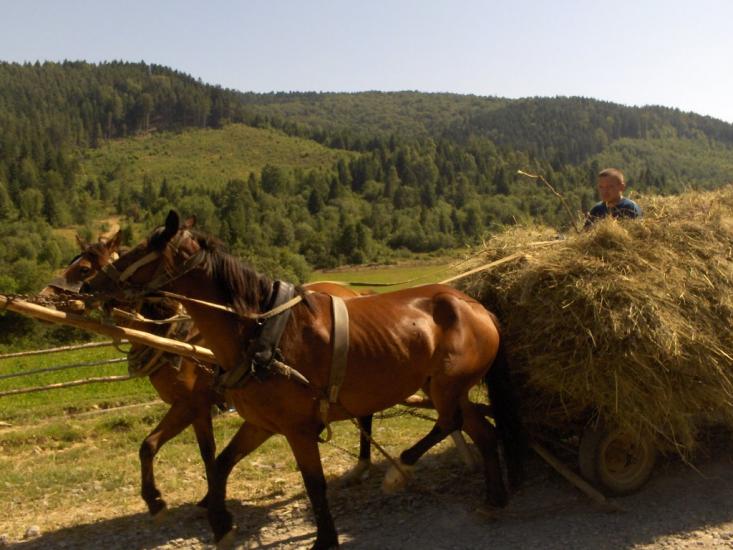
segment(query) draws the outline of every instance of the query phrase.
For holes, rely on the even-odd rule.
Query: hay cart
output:
[[[567,418],[567,422],[560,428],[555,422],[528,422],[528,429],[531,439],[543,443],[565,458],[565,462],[575,462],[581,477],[606,496],[622,496],[631,494],[641,489],[651,476],[661,451],[655,441],[621,427],[611,418],[602,421],[596,410],[590,410],[571,418]]]
[[[575,455],[581,476],[609,495],[625,495],[640,489],[649,478],[660,452],[690,459],[703,434],[712,426],[733,427],[733,334],[730,330],[733,312],[733,187],[704,195],[694,194],[646,201],[644,219],[626,223],[604,220],[589,231],[555,241],[554,245],[532,250],[529,245],[555,232],[533,228],[512,229],[484,244],[484,259],[495,261],[521,253],[521,258],[461,283],[460,288],[500,316],[508,358],[518,382],[523,417],[534,439]]]

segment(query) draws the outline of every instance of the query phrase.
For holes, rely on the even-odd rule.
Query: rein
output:
[[[164,262],[160,264],[149,282],[137,291],[147,293],[158,289],[183,276],[203,263],[205,256],[204,249],[199,249],[188,257],[176,273],[170,273]],[[127,281],[141,268],[157,260],[164,254],[160,251],[152,251],[134,262],[121,272],[111,263],[104,266],[100,271],[115,284],[118,289],[123,290],[131,286]],[[186,230],[167,243],[165,247],[171,246],[178,252],[182,240],[191,234]]]
[[[282,304],[262,313],[242,313],[229,306],[209,302],[166,291],[158,290],[162,287],[185,275],[203,263],[205,256],[204,249],[199,249],[185,260],[181,268],[174,273],[170,273],[165,265],[161,264],[149,282],[144,285],[139,289],[133,289],[133,292],[149,296],[154,293],[183,302],[191,303],[217,310],[230,313],[240,318],[259,322],[263,322],[284,312],[298,304],[303,300],[303,295],[298,295]],[[111,263],[104,266],[100,271],[106,276],[122,291],[131,285],[125,283],[141,268],[159,259],[163,255],[159,250],[147,254],[130,265],[121,272]],[[141,316],[129,317],[130,315],[115,309],[115,315],[132,320],[160,324],[182,320],[176,317],[159,322],[148,320]],[[188,231],[183,231],[166,245],[174,247],[178,251],[181,241],[190,235]]]
[[[260,313],[240,313],[230,306],[223,305],[205,301],[166,291],[157,291],[157,293],[165,297],[184,302],[188,302],[221,311],[229,313],[244,319],[259,321],[264,321],[276,316],[300,303],[303,299],[303,295],[297,295],[286,302],[267,311]],[[314,291],[305,291],[307,295]]]
[[[130,312],[117,308],[113,308],[110,316],[114,319],[119,319],[149,324],[162,325],[176,323],[191,320],[190,316],[183,314],[177,314],[168,318],[157,320],[148,318],[137,312]]]

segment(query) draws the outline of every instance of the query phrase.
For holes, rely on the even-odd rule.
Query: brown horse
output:
[[[439,412],[437,422],[429,433],[399,457],[403,469],[411,468],[424,453],[454,430],[461,428],[474,440],[483,457],[487,499],[493,505],[504,506],[509,498],[503,483],[495,431],[469,399],[469,390],[483,379],[488,385],[498,430],[504,442],[511,480],[519,480],[522,429],[508,383],[508,370],[500,350],[500,338],[495,318],[479,303],[455,289],[442,285],[428,285],[406,290],[348,300],[350,343],[346,373],[337,401],[328,414],[331,420],[365,416],[399,403],[422,387]],[[314,292],[293,308],[280,344],[283,361],[293,366],[311,382],[306,386],[276,373],[259,381],[250,379],[242,386],[227,391],[227,399],[246,420],[216,460],[213,473],[209,478],[208,515],[217,542],[229,542],[234,535],[232,517],[225,507],[227,478],[236,463],[276,433],[285,435],[301,472],[316,517],[317,533],[314,549],[338,547],[338,538],[326,497],[326,485],[318,448],[318,436],[324,426],[318,402],[328,391],[330,363],[333,354],[331,296]],[[169,290],[190,298],[232,306],[238,314],[210,308],[198,302],[187,302],[186,308],[225,371],[237,369],[243,359],[243,349],[257,330],[257,322],[247,317],[261,310],[274,285],[270,279],[244,266],[220,249],[215,241],[192,232],[190,219],[181,227],[178,215],[171,211],[164,226],[154,231],[151,237],[87,281],[82,290],[99,293],[99,299],[133,299],[156,290]]]
[[[211,475],[216,449],[212,423],[212,407],[223,402],[223,396],[212,389],[214,380],[213,370],[188,359],[176,358],[168,354],[152,357],[154,350],[138,344],[132,344],[128,358],[140,365],[147,363],[148,377],[160,398],[171,407],[159,423],[144,439],[139,450],[142,484],[141,494],[151,514],[156,517],[166,510],[166,505],[155,483],[153,463],[156,455],[162,446],[189,426],[193,427],[206,472],[207,478]],[[56,284],[62,289],[73,289],[87,278],[92,276],[116,258],[120,242],[120,232],[112,238],[89,244],[77,238],[82,251],[65,270]],[[166,319],[176,312],[177,307],[170,300],[143,305],[143,314],[152,319]],[[188,340],[195,339],[199,333],[189,323],[181,336]],[[170,331],[169,325],[158,325],[153,329],[155,333],[166,334]],[[150,331],[151,325],[140,324],[134,327]],[[55,286],[48,286],[42,293],[48,294],[54,291]],[[206,496],[197,505],[206,507]],[[149,364],[151,359],[158,364]]]
[[[208,479],[214,461],[216,447],[212,426],[212,407],[221,405],[224,400],[222,395],[212,390],[214,383],[213,371],[206,366],[185,358],[175,358],[168,354],[159,355],[155,364],[143,365],[151,359],[155,359],[155,349],[133,343],[128,357],[139,365],[148,367],[151,371],[148,378],[161,399],[171,407],[159,423],[144,439],[139,452],[141,464],[142,496],[152,516],[159,518],[166,509],[166,504],[155,484],[154,469],[154,458],[165,443],[174,438],[189,426],[193,427]],[[81,252],[67,267],[53,286],[46,287],[40,294],[45,295],[58,294],[58,289],[75,290],[86,279],[92,276],[118,256],[121,232],[107,240],[101,239],[95,243],[88,243],[76,236]],[[165,319],[174,315],[178,307],[170,300],[143,304],[143,315],[151,319]],[[348,299],[359,294],[341,285],[323,282],[305,285],[309,289]],[[360,460],[348,479],[357,479],[370,465],[370,440],[361,433]],[[180,334],[185,340],[197,339],[198,331],[189,326]],[[365,432],[371,433],[372,416],[358,419]],[[169,334],[171,325],[153,325],[152,330],[161,335]],[[139,324],[136,328],[151,330],[151,325]],[[206,508],[206,496],[197,505]]]

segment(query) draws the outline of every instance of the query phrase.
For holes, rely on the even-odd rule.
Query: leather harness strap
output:
[[[180,370],[181,356],[148,346],[144,346],[137,349],[132,348],[128,354],[128,372],[131,377],[142,376],[149,376],[153,374],[166,363],[171,364],[176,370]],[[177,308],[177,315],[163,320],[152,320],[139,316],[146,322],[154,323],[158,326],[167,325],[163,337],[187,341],[193,325],[188,316],[183,314],[184,308],[179,304]],[[133,314],[116,309],[112,313],[129,315],[128,319],[140,321],[134,317],[140,314]]]
[[[243,359],[231,370],[221,373],[217,383],[220,388],[225,389],[243,386],[252,376],[262,379],[269,374],[271,366],[275,363],[278,371],[281,357],[278,347],[282,335],[290,318],[292,305],[286,308],[279,308],[280,305],[291,304],[295,289],[292,284],[281,281],[275,281],[270,298],[265,308],[268,312],[276,309],[280,310],[279,314],[267,317],[267,321],[260,325],[259,332],[250,342],[245,351]]]
[[[264,321],[276,316],[303,301],[303,295],[299,294],[287,301],[262,313],[257,313],[239,312],[234,308],[230,306],[200,300],[183,295],[167,291],[158,291],[154,294],[184,302],[200,305],[209,308],[230,313],[243,319],[259,321]],[[313,291],[305,291],[304,294],[311,294]]]
[[[329,380],[329,385],[325,397],[321,398],[319,405],[320,416],[326,430],[326,435],[322,442],[327,442],[333,437],[328,418],[330,407],[337,402],[341,386],[345,377],[348,359],[349,343],[349,315],[345,302],[341,297],[331,296],[333,319],[332,350],[332,359]]]
[[[333,324],[333,352],[329,386],[328,398],[330,403],[336,403],[341,386],[345,377],[349,346],[349,317],[345,302],[341,297],[332,296]]]

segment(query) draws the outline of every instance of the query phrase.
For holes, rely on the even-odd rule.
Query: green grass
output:
[[[99,383],[40,392],[0,397],[0,420],[11,424],[37,422],[49,417],[153,400],[157,395],[147,379],[135,379],[126,382]],[[91,362],[108,359],[123,357],[118,351],[111,347],[99,348],[0,360],[0,375],[23,372],[51,367]],[[0,379],[0,391],[46,385],[86,378],[127,374],[127,364],[123,362],[110,365],[88,367],[35,374],[14,378]]]
[[[133,381],[91,385],[0,398],[0,420],[11,425],[0,427],[0,485],[3,489],[3,501],[13,508],[13,514],[0,519],[0,533],[6,533],[14,540],[19,540],[27,527],[42,517],[44,532],[106,519],[143,513],[147,510],[139,495],[139,467],[138,450],[141,442],[167,411],[167,405],[155,401],[157,394],[146,378]],[[304,499],[302,482],[288,445],[282,436],[274,436],[239,465],[229,484],[229,497],[257,506],[282,505],[292,498]],[[156,460],[156,480],[164,496],[172,507],[195,502],[203,496],[206,486],[202,464],[192,430],[188,429],[163,447]],[[313,279],[389,283],[421,278],[403,286],[432,282],[448,277],[453,273],[447,260],[438,263],[354,269],[315,273]],[[427,433],[431,426],[429,421],[406,414],[403,407],[396,407],[386,412],[391,418],[375,421],[373,434],[376,440],[394,457]],[[113,348],[99,348],[21,358],[0,360],[0,375],[122,356]],[[339,477],[355,464],[358,450],[358,432],[349,422],[333,424],[334,436],[332,444],[321,445],[322,461],[327,477]],[[0,380],[0,390],[48,384],[81,378],[127,373],[126,363],[111,366],[92,367]],[[447,440],[429,454],[438,456],[423,461],[421,469],[461,468],[459,458]],[[219,450],[229,441],[243,421],[236,413],[215,417],[215,435]],[[374,450],[372,457],[383,471],[387,461]],[[474,398],[484,400],[484,390],[476,387]],[[104,407],[135,405],[124,410],[108,410]],[[374,287],[379,292],[397,287]],[[418,412],[434,417],[432,410]],[[378,484],[380,475],[376,474],[372,483]]]
[[[0,485],[3,489],[3,502],[12,507],[13,514],[0,518],[0,532],[8,534],[12,540],[20,539],[28,525],[36,523],[43,517],[43,531],[47,533],[69,526],[143,513],[147,510],[139,494],[139,467],[138,451],[141,441],[168,409],[164,404],[155,404],[148,407],[102,413],[95,416],[63,418],[15,429],[0,429]],[[256,506],[284,505],[292,498],[304,499],[302,482],[287,442],[282,436],[274,436],[243,461],[230,478],[228,493],[231,498]],[[173,507],[196,502],[207,491],[203,467],[192,430],[188,429],[162,447],[155,463],[156,481],[169,505]],[[374,436],[394,457],[413,444],[431,428],[430,422],[409,415],[375,421]],[[358,450],[358,433],[349,422],[333,424],[334,435],[333,444],[320,445],[325,474],[330,478],[338,477],[355,464]],[[215,435],[219,450],[229,441],[243,421],[237,414],[223,414],[214,419]],[[448,450],[450,454],[431,466],[429,460],[422,469],[459,465],[459,459],[447,441],[430,454]],[[386,469],[386,461],[374,450],[373,458],[379,469]],[[54,401],[68,398],[56,392]],[[375,484],[382,475],[375,474]]]
[[[82,169],[85,175],[98,177],[105,173],[113,173],[114,179],[135,186],[140,185],[145,174],[158,184],[165,177],[170,184],[212,187],[218,187],[230,180],[237,178],[246,180],[250,173],[259,173],[266,163],[288,169],[323,169],[332,167],[339,158],[348,157],[354,154],[325,147],[313,141],[289,136],[274,130],[252,128],[241,124],[232,124],[220,129],[194,129],[179,133],[161,132],[138,137],[115,140],[97,149],[87,150],[82,161]]]
[[[313,272],[311,276],[311,282],[320,281],[332,281],[356,283],[366,283],[366,285],[353,286],[354,290],[372,290],[380,293],[402,289],[424,284],[435,283],[453,275],[455,262],[442,262],[433,264],[413,264],[398,266],[383,266],[359,268],[354,268]]]

